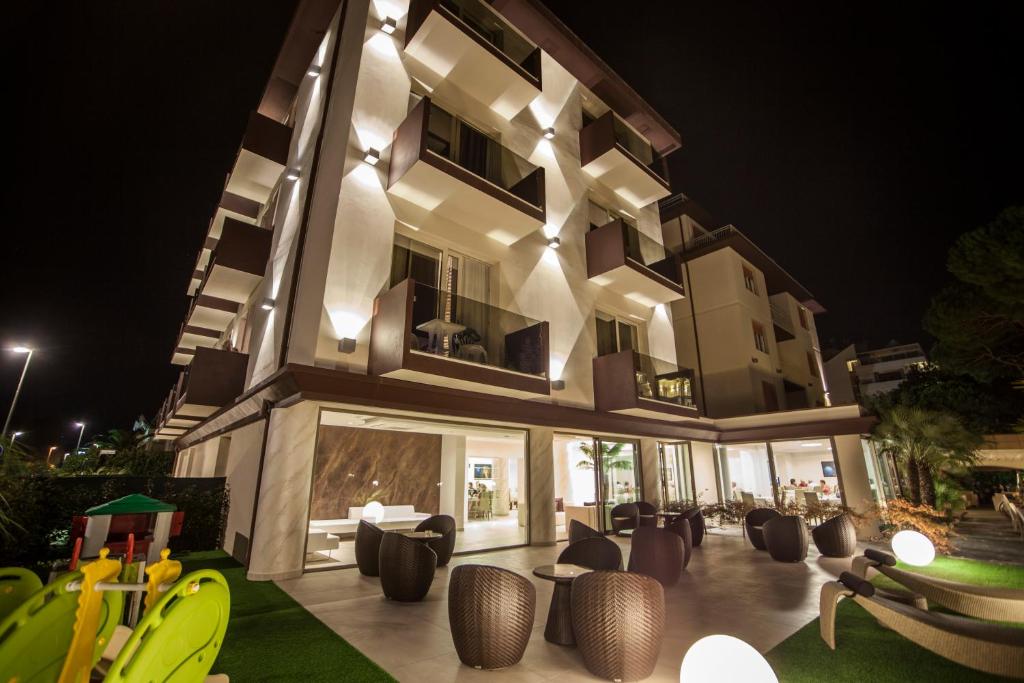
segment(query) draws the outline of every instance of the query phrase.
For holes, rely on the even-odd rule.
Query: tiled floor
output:
[[[439,569],[429,595],[423,602],[407,604],[384,600],[377,579],[362,576],[354,569],[312,573],[278,584],[330,627],[401,681],[540,681],[557,679],[562,683],[597,680],[588,674],[576,649],[547,643],[542,636],[553,584],[532,576],[532,567],[553,562],[565,544],[554,547],[531,547],[454,557],[450,567]],[[686,649],[704,634],[725,633],[739,637],[764,653],[817,616],[819,586],[849,567],[849,560],[820,559],[812,546],[807,562],[794,564],[773,563],[767,553],[755,551],[740,537],[739,530],[715,530],[694,553],[693,559],[677,585],[666,591],[667,623],[660,659],[651,681],[678,681],[679,666]],[[451,566],[470,563],[491,564],[511,569],[531,579],[536,586],[538,603],[534,632],[522,661],[512,668],[495,672],[476,671],[459,663],[448,628],[447,581]],[[617,539],[627,557],[629,541]]]

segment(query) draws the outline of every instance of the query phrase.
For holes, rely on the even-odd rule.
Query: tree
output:
[[[953,468],[973,462],[982,440],[981,436],[966,429],[954,414],[901,405],[895,405],[882,410],[880,422],[875,426],[873,435],[880,452],[893,455],[905,470],[910,501],[915,505],[923,503],[934,507],[936,503],[935,478],[945,468]]]
[[[970,375],[983,382],[999,379],[1015,380],[1024,377],[1024,206],[1005,209],[992,223],[963,234],[950,250],[947,267],[958,280],[934,297],[924,320],[924,326],[937,340],[932,357],[945,369]]]

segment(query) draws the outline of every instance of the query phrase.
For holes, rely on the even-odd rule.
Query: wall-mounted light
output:
[[[321,66],[313,64],[309,67],[306,73],[306,75],[312,78],[317,78],[321,73]]]
[[[556,391],[560,391],[565,390],[566,384],[565,380],[559,379],[557,380],[552,380],[550,383],[551,389]]]
[[[344,354],[352,354],[356,349],[357,344],[355,339],[349,338],[342,338],[338,344],[338,352]]]
[[[262,310],[270,311],[274,309],[275,305],[275,299],[267,297],[263,299],[260,306]]]
[[[298,180],[301,176],[300,171],[296,168],[291,168],[291,167],[285,170],[285,178],[289,181],[293,182]]]
[[[548,127],[543,130],[543,137],[549,140],[555,138],[555,129],[552,127]]]
[[[374,166],[380,161],[381,155],[380,151],[376,149],[371,147],[366,150],[364,158],[364,162],[372,166]]]
[[[555,236],[548,239],[547,246],[552,249],[558,249],[561,243],[559,237]]]
[[[380,30],[386,34],[391,35],[396,31],[397,27],[397,20],[392,17],[388,16],[382,20]]]

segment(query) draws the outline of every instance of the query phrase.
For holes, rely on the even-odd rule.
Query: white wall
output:
[[[714,460],[714,445],[709,442],[692,441],[691,448],[695,493],[698,500],[703,504],[710,504],[720,502],[718,492]]]
[[[225,475],[230,495],[230,505],[224,540],[224,549],[231,554],[235,553],[236,534],[242,534],[247,540],[251,533],[252,514],[256,491],[257,476],[265,422],[259,421],[233,431],[230,436],[230,444]]]

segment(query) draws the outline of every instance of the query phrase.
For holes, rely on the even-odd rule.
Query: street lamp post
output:
[[[15,407],[20,394],[30,361],[34,350],[24,346],[18,346],[11,349],[14,353],[26,354],[26,358],[15,393],[0,436],[0,443],[2,443],[6,438]]]
[[[50,460],[53,452],[57,447],[56,445],[52,445],[54,446],[50,446],[46,457],[46,462],[47,466],[50,466],[51,464]]]
[[[11,437],[10,443],[10,447],[11,445],[12,449],[17,438],[21,436],[24,432],[18,431],[14,431]]]
[[[75,455],[77,456],[80,449],[82,438],[84,433],[85,423],[83,422],[76,422],[75,425],[80,428],[80,431],[75,451]]]

